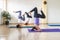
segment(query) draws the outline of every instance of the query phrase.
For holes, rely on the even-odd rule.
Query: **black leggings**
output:
[[[21,16],[21,13],[23,12],[20,11],[15,12],[20,14],[19,15],[18,18],[24,21],[25,21],[25,15]]]
[[[39,18],[45,18],[46,17],[41,9],[41,13],[43,14],[38,14],[38,11],[36,6],[35,8],[34,8],[29,12],[33,12],[34,10],[34,17]]]
[[[25,15],[21,16],[19,16],[19,20],[20,19],[24,21],[25,21]]]

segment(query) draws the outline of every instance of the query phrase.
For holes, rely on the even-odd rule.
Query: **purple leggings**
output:
[[[34,20],[34,24],[39,25],[39,18],[35,18]]]

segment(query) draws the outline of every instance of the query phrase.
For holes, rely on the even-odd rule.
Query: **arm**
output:
[[[29,25],[28,24],[30,20],[30,17],[25,23],[25,25]]]

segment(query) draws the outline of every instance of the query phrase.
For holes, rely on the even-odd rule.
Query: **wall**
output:
[[[40,19],[41,21],[41,23],[46,24],[48,23],[48,19],[47,21],[48,17],[47,8],[47,4],[44,4],[44,1],[48,2],[46,1],[48,0],[42,0],[42,9],[46,17],[45,19]]]
[[[7,11],[9,11],[10,14],[12,18],[12,20],[10,21],[10,23],[18,23],[20,20],[18,20],[18,13],[14,13],[14,11],[18,11],[18,10],[21,10],[23,15],[24,14],[24,12],[29,12],[30,10],[33,9],[34,7],[37,7],[38,8],[38,11],[40,13],[40,10],[42,8],[43,11],[43,10],[46,16],[46,19],[40,19],[40,23],[47,23],[47,11],[46,10],[47,7],[46,7],[47,5],[45,5],[43,3],[44,0],[31,0],[29,1],[29,0],[8,0],[6,1],[6,0],[0,0],[0,5],[2,5],[2,6],[0,6],[1,7],[1,9],[6,10],[7,9]],[[34,17],[30,21],[29,23],[34,23]],[[32,13],[32,16],[35,15]],[[7,2],[7,6],[6,6],[6,2]],[[28,19],[28,18],[25,18]],[[2,4],[3,4],[3,5]],[[27,20],[26,20],[27,21]],[[25,22],[25,21],[24,21]]]
[[[0,24],[2,24],[1,12],[3,11],[3,0],[0,0]]]
[[[48,0],[48,23],[53,23],[60,24],[60,17],[59,19],[60,15],[60,0]]]
[[[17,22],[16,20],[20,21],[20,20],[18,20],[17,16],[18,17],[18,14],[13,12],[13,11],[18,11],[18,10],[21,10],[22,11],[22,15],[24,12],[29,12],[31,9],[33,9],[34,7],[37,7],[40,13],[41,6],[43,6],[41,5],[42,4],[42,0],[38,0],[38,1],[37,0],[31,0],[29,1],[29,0],[8,0],[7,9],[11,13],[12,17],[15,17],[13,20],[11,20],[11,24],[12,22],[14,23]],[[34,22],[34,17],[30,20],[30,23],[33,23]],[[33,13],[32,15],[34,15]],[[16,19],[15,18],[16,18]],[[27,19],[27,18],[26,19]],[[15,20],[14,19],[15,19]]]
[[[0,9],[0,24],[2,24],[2,19],[1,15],[2,9]]]

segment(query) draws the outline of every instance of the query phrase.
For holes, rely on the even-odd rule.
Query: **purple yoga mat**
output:
[[[60,29],[42,29],[39,31],[28,29],[29,32],[60,32]]]

